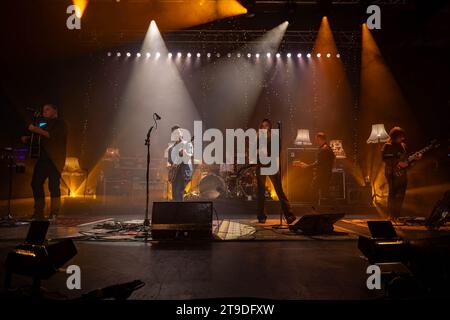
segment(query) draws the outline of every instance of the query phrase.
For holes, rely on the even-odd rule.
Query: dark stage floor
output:
[[[278,222],[277,215],[272,215],[265,226],[257,225],[253,214],[220,216],[218,224],[226,222],[228,231],[240,225],[255,229],[256,236],[240,241],[215,241],[203,246],[178,245],[169,247],[136,241],[85,241],[78,232],[92,230],[92,225],[106,219],[122,220],[142,219],[142,215],[113,215],[101,212],[92,215],[68,213],[51,225],[48,235],[50,239],[74,237],[78,253],[69,263],[81,266],[81,290],[67,290],[66,285],[67,274],[60,273],[43,282],[43,286],[51,292],[59,292],[70,297],[75,297],[94,289],[138,279],[144,281],[146,285],[132,295],[132,299],[187,299],[229,297],[251,297],[281,299],[374,299],[383,295],[382,290],[368,291],[366,284],[368,262],[362,258],[357,246],[357,235],[369,235],[366,220],[382,218],[373,214],[347,216],[336,224],[336,235],[324,237],[315,237],[280,235],[271,231],[270,225]],[[28,226],[14,228],[0,228],[0,278],[4,277],[3,263],[9,250],[24,239]],[[449,226],[434,234],[420,226],[398,226],[397,231],[405,238],[418,238],[438,236],[449,231]],[[31,280],[15,275],[13,285],[18,286],[29,284]],[[232,228],[230,222],[236,223]],[[5,285],[1,282],[2,291]]]
[[[69,263],[81,266],[82,280],[82,290],[66,290],[66,273],[58,274],[42,284],[50,291],[58,291],[73,298],[97,288],[138,279],[143,281],[147,284],[132,295],[132,299],[187,299],[225,297],[254,297],[278,299],[371,299],[377,297],[380,293],[369,291],[366,287],[365,261],[360,258],[354,241],[323,242],[314,241],[285,242],[242,242],[214,243],[204,248],[195,247],[161,248],[142,243],[95,243],[77,242],[78,255]],[[12,244],[1,243],[0,256],[4,259]],[[14,285],[26,284],[28,280],[17,276]],[[3,279],[4,271],[2,267],[0,275]]]

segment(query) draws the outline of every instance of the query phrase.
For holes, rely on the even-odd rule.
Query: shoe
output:
[[[287,217],[286,218],[287,225],[288,223],[289,225],[296,221],[297,218],[295,217],[297,216],[291,215]]]
[[[266,217],[262,218],[258,218],[258,223],[262,224],[266,224],[265,223],[267,219]]]

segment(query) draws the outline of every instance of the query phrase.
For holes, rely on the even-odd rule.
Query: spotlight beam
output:
[[[176,66],[174,59],[168,58],[169,53],[155,20],[151,22],[139,52],[148,52],[149,54],[146,59],[138,58],[129,58],[128,66],[131,70],[125,91],[121,98],[116,123],[118,144],[122,153],[136,154],[143,150],[143,140],[151,123],[153,113],[159,113],[162,117],[158,134],[152,135],[152,150],[158,159],[164,156],[161,150],[165,150],[170,139],[170,127],[175,123],[192,131],[194,120],[200,119],[197,109],[194,105]]]

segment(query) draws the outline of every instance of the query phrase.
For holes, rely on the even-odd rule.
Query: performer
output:
[[[301,162],[300,165],[301,168],[313,168],[313,179],[311,185],[312,199],[315,204],[318,204],[321,198],[329,198],[329,188],[332,175],[332,171],[334,164],[335,159],[335,155],[332,149],[328,144],[326,134],[322,132],[318,132],[315,137],[315,144],[319,147],[315,162],[311,164],[308,164]]]
[[[282,187],[281,176],[279,171],[274,175],[267,176],[270,178],[280,202],[283,213],[288,224],[292,223],[296,220],[296,216],[292,213],[290,205],[288,200],[284,192]],[[261,170],[262,164],[258,163],[256,171],[257,181],[257,216],[259,223],[265,223],[267,218],[267,217],[264,211],[265,201],[265,190],[266,176],[261,174]],[[272,125],[270,119],[263,119],[260,125],[260,129],[266,129],[268,141],[267,142],[267,150],[272,150],[270,149],[271,137],[271,133]]]
[[[184,191],[192,177],[193,169],[192,161],[193,149],[192,143],[183,139],[182,129],[177,124],[171,129],[172,135],[176,141],[169,144],[169,148],[167,150],[167,155],[169,171],[169,181],[172,186],[172,201],[183,201]],[[179,149],[178,153],[175,151],[173,155],[172,153],[175,147]],[[188,161],[182,161],[183,157]]]
[[[33,219],[44,219],[45,199],[44,184],[47,178],[51,198],[50,219],[56,218],[60,210],[61,204],[60,180],[61,174],[65,164],[67,137],[67,126],[64,120],[58,117],[58,109],[55,105],[47,104],[42,107],[42,114],[45,120],[46,124],[41,127],[30,124],[28,130],[33,133],[41,136],[40,150],[39,157],[34,168],[31,185],[32,186],[34,201],[34,210]],[[21,140],[25,143],[31,138],[28,136],[23,136]]]
[[[407,174],[405,170],[408,166],[407,160],[406,135],[403,129],[399,127],[395,127],[390,130],[389,136],[391,138],[386,142],[382,148],[382,159],[385,163],[385,176],[388,182],[389,189],[388,200],[388,212],[391,219],[395,220],[399,218],[401,213],[401,210],[407,187]],[[417,161],[423,156],[418,153],[414,155]]]

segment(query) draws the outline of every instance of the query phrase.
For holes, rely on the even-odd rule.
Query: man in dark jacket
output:
[[[314,203],[318,204],[320,199],[329,197],[329,188],[332,175],[332,170],[334,165],[335,159],[335,155],[332,149],[328,144],[326,135],[322,132],[317,133],[315,138],[315,142],[318,147],[318,150],[316,160],[314,163],[310,164],[300,163],[302,168],[313,168],[313,180],[311,185],[312,199]]]
[[[44,123],[41,127],[30,123],[28,130],[41,138],[40,143],[40,150],[39,157],[35,165],[31,183],[34,199],[34,219],[44,219],[45,199],[44,184],[47,178],[51,199],[50,218],[54,218],[59,212],[61,205],[61,200],[60,183],[61,173],[64,167],[66,155],[67,133],[67,126],[64,120],[58,117],[58,110],[56,106],[49,104],[45,104],[42,109],[42,114],[44,118]],[[28,137],[22,137],[23,142],[30,138]]]

